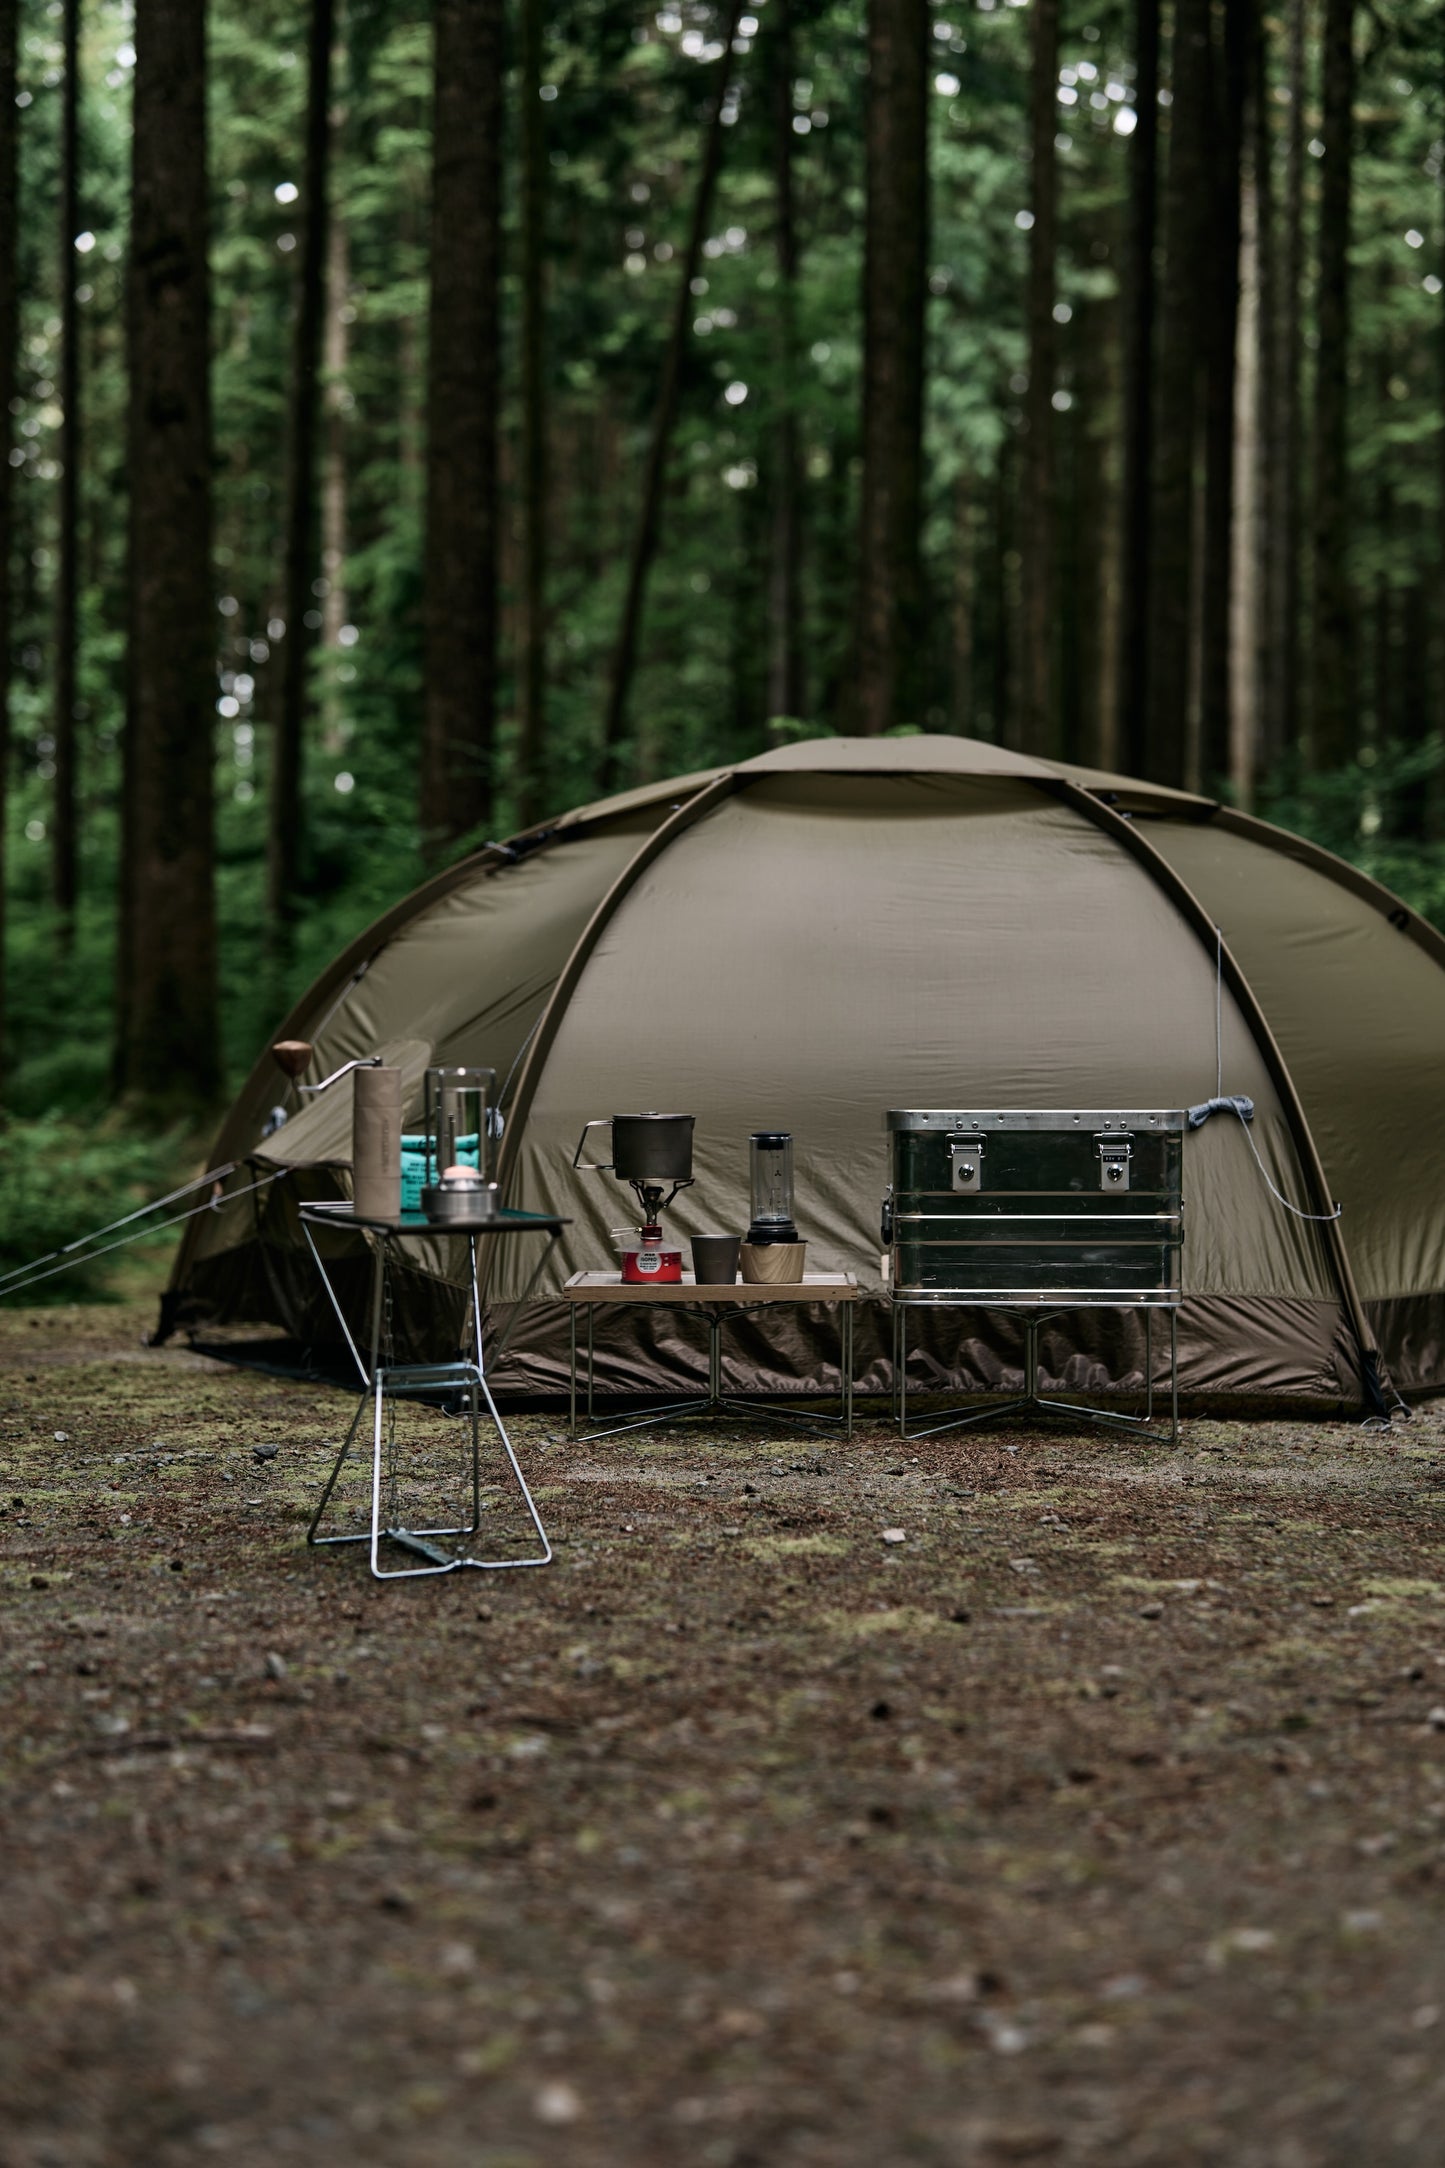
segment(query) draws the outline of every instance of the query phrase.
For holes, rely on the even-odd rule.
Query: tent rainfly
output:
[[[420,888],[337,957],[286,1018],[282,1035],[313,1042],[315,1076],[377,1051],[402,1067],[413,1106],[428,1062],[485,1062],[503,1078],[505,1201],[570,1218],[552,1284],[533,1292],[495,1383],[519,1395],[560,1392],[567,1359],[561,1276],[610,1261],[609,1224],[628,1216],[625,1191],[572,1170],[573,1147],[587,1117],[660,1105],[696,1114],[695,1175],[668,1222],[682,1235],[745,1225],[749,1131],[791,1130],[810,1267],[860,1274],[859,1389],[885,1388],[888,1344],[877,1226],[887,1167],[884,1115],[891,1107],[1188,1107],[1220,1092],[1253,1098],[1254,1124],[1219,1115],[1185,1139],[1181,1389],[1196,1396],[1265,1395],[1344,1410],[1380,1404],[1381,1381],[1407,1393],[1445,1386],[1445,1167],[1438,1110],[1445,1067],[1445,939],[1387,891],[1318,848],[1213,801],[941,735],[807,741],[594,804],[473,856]],[[214,1344],[271,1335],[274,1360],[329,1360],[339,1337],[297,1224],[298,1201],[347,1193],[351,1087],[300,1098],[265,1057],[246,1081],[218,1137],[212,1164],[239,1163],[186,1235],[163,1306],[162,1335],[184,1324]],[[1043,1373],[1055,1389],[1125,1391],[1140,1385],[1143,1327],[1139,1313],[1085,1312],[1060,1320],[1043,1339]],[[824,1318],[791,1307],[738,1324],[731,1360],[736,1387],[803,1393],[825,1380],[832,1338]],[[1018,1384],[1018,1331],[1008,1320],[946,1309],[920,1323],[919,1381],[965,1388]],[[598,1341],[601,1390],[684,1390],[697,1358],[685,1312],[631,1309]],[[398,1271],[396,1359],[433,1359],[454,1349],[462,1312],[458,1243],[417,1244]],[[501,1242],[485,1265],[488,1320],[509,1318],[531,1260]],[[359,1255],[342,1297],[361,1322],[370,1265]]]

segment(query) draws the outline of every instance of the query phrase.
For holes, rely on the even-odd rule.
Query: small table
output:
[[[595,1318],[600,1307],[686,1306],[702,1310],[709,1327],[708,1392],[671,1402],[645,1415],[587,1432],[582,1442],[664,1422],[683,1414],[742,1414],[806,1429],[839,1428],[851,1439],[853,1424],[853,1323],[859,1293],[855,1274],[809,1274],[800,1282],[773,1284],[698,1284],[691,1278],[659,1284],[624,1283],[615,1271],[581,1271],[569,1277],[561,1291],[570,1311],[570,1435],[577,1440],[578,1309],[586,1313],[586,1412],[589,1425],[595,1421],[594,1392]],[[841,1311],[840,1384],[841,1413],[834,1415],[786,1410],[761,1397],[723,1394],[721,1380],[721,1334],[725,1320],[779,1305],[816,1302],[837,1305]]]
[[[371,1571],[377,1579],[424,1577],[465,1568],[492,1571],[547,1565],[554,1555],[485,1376],[477,1255],[479,1240],[540,1232],[550,1236],[512,1314],[515,1321],[568,1222],[553,1216],[506,1210],[473,1224],[438,1226],[417,1211],[389,1220],[357,1215],[349,1202],[305,1202],[299,1211],[303,1232],[361,1380],[362,1395],[306,1534],[309,1546],[369,1542]],[[383,1513],[383,1409],[387,1400],[433,1397],[460,1401],[462,1412],[470,1418],[470,1520],[456,1526],[414,1529],[399,1525],[392,1496],[390,1513]],[[472,1357],[438,1364],[383,1364],[381,1360],[387,1249],[392,1242],[460,1235],[469,1245]],[[480,1419],[484,1402],[542,1549],[538,1554],[520,1558],[486,1558],[473,1555],[470,1546],[481,1521]],[[312,1230],[342,1230],[373,1238],[374,1264],[369,1358],[358,1349]],[[319,1526],[367,1405],[374,1409],[371,1519],[368,1532],[320,1535]],[[429,1561],[415,1568],[385,1569],[378,1560],[382,1538]],[[442,1550],[441,1541],[461,1539],[461,1550]],[[510,1324],[493,1352],[500,1355],[510,1331]]]

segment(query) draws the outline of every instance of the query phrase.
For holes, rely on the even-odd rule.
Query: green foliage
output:
[[[56,1113],[0,1128],[0,1277],[37,1261],[151,1202],[172,1184],[179,1146],[175,1137],[141,1138]],[[103,1290],[109,1267],[105,1263],[55,1272],[18,1297],[27,1304],[68,1301]],[[122,1227],[111,1240],[134,1231]]]

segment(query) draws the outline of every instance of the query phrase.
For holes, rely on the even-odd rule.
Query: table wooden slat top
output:
[[[852,1273],[808,1274],[798,1283],[698,1283],[688,1274],[679,1282],[623,1282],[618,1272],[591,1270],[573,1273],[561,1290],[564,1300],[579,1304],[596,1304],[614,1301],[671,1304],[697,1303],[748,1305],[801,1301],[854,1302],[858,1299],[857,1277]]]

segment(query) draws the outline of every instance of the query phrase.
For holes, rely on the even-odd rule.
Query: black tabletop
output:
[[[505,1209],[471,1223],[450,1222],[438,1225],[420,1211],[405,1212],[393,1220],[356,1214],[349,1200],[304,1202],[301,1207],[301,1218],[314,1224],[404,1236],[492,1235],[536,1231],[559,1233],[570,1221],[551,1215]]]

